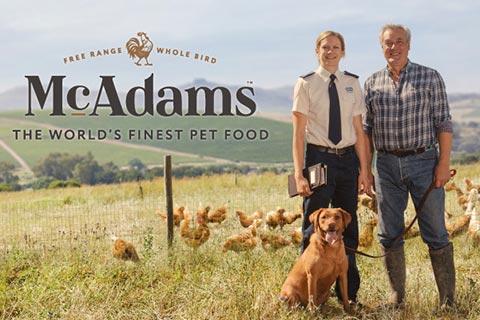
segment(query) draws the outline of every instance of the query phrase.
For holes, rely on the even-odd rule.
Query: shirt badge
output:
[[[353,87],[347,87],[344,89],[348,92],[353,92]]]

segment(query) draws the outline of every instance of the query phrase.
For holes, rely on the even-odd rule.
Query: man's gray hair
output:
[[[386,24],[381,28],[380,35],[380,43],[382,44],[383,39],[383,35],[386,30],[400,29],[404,31],[406,35],[406,39],[409,44],[410,42],[411,36],[411,32],[409,28],[404,25],[398,24]]]

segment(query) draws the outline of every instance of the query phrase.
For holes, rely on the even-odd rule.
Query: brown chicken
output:
[[[301,232],[301,227],[300,227],[291,231],[290,236],[291,236],[291,240],[293,244],[298,246],[301,245],[303,239],[302,230]]]
[[[131,260],[129,261],[137,262],[140,260],[135,248],[132,243],[126,241],[122,239],[120,239],[113,235],[111,238],[114,242],[113,248],[112,249],[112,253],[115,258],[126,261]]]
[[[359,246],[365,248],[367,248],[371,246],[373,242],[374,236],[374,232],[373,234],[374,229],[378,222],[376,218],[374,218],[374,217],[370,219],[365,223],[362,226],[359,237]]]
[[[138,32],[136,35],[140,37],[140,41],[136,38],[133,37],[128,40],[126,44],[127,52],[131,58],[137,57],[138,59],[134,64],[141,66],[140,61],[145,58],[146,63],[145,65],[151,66],[152,64],[148,62],[148,58],[153,48],[153,44],[150,40],[146,33],[142,32]]]
[[[448,223],[446,224],[446,228],[450,237],[454,237],[467,231],[471,218],[471,216],[467,215],[462,215],[453,223]]]
[[[263,216],[263,212],[259,210],[255,211],[251,216],[247,215],[244,211],[238,210],[237,209],[236,213],[239,219],[241,225],[245,228],[249,227],[255,221],[253,220],[259,219],[260,221]]]
[[[302,217],[302,213],[298,212],[297,213],[291,212],[287,212],[289,213],[284,214],[284,219],[286,223],[287,224],[291,224],[297,220],[297,219]]]
[[[475,190],[480,191],[480,184],[474,184],[471,179],[465,178],[464,181],[466,185],[466,188],[467,192],[471,191],[473,189],[477,189]]]
[[[180,207],[174,208],[173,216],[174,224],[175,226],[179,226],[181,221],[184,219],[184,215],[185,207],[181,206],[183,207]],[[160,217],[166,221],[167,219],[167,213],[165,212],[163,212],[158,209],[157,208],[157,213]]]
[[[223,253],[229,250],[237,252],[243,251],[247,251],[251,250],[255,248],[257,244],[256,234],[257,222],[260,220],[256,220],[245,230],[239,234],[233,235],[226,239],[223,246]]]
[[[210,231],[207,225],[208,210],[211,208],[207,207],[198,211],[197,212],[197,226],[193,228],[190,227],[190,223],[191,219],[188,214],[185,215],[185,219],[181,221],[180,226],[180,235],[186,244],[191,247],[196,248],[203,244],[208,240],[210,235]]]
[[[277,234],[262,233],[264,234],[260,234],[260,237],[262,241],[262,247],[266,250],[277,250],[282,248],[291,244],[291,241],[290,241],[286,239],[281,235]]]
[[[449,182],[445,184],[444,188],[446,192],[455,191],[458,189],[458,188],[455,183],[455,182],[451,181],[453,182]]]
[[[404,233],[404,239],[408,239],[416,237],[420,235],[420,232],[418,228],[414,226],[411,227],[405,235]],[[409,226],[411,222],[411,220],[406,223],[406,226]]]
[[[376,197],[370,197],[366,195],[362,195],[358,197],[358,198],[360,205],[361,205],[367,208],[373,212],[377,214],[378,214]]]
[[[207,217],[207,222],[210,223],[216,223],[220,224],[221,223],[226,219],[227,215],[227,206],[225,205],[221,207],[220,207],[213,211],[209,211]]]
[[[468,205],[468,195],[462,193],[461,196],[460,194],[459,196],[457,192],[457,202],[462,209],[462,210],[466,210]]]
[[[285,209],[281,208],[277,208],[277,210],[268,212],[266,216],[266,223],[270,229],[274,229],[278,226],[280,226],[281,230],[286,223],[286,221],[284,215]]]

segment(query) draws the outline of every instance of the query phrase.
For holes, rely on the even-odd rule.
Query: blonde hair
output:
[[[316,40],[316,44],[315,48],[318,49],[320,45],[321,41],[330,36],[334,36],[338,38],[340,40],[341,46],[342,51],[345,52],[345,42],[343,37],[340,33],[333,31],[327,30],[329,31],[324,31],[320,33]]]
[[[399,24],[385,24],[381,29],[379,37],[379,38],[381,45],[383,40],[383,35],[386,30],[389,30],[400,29],[404,31],[406,35],[406,39],[408,43],[410,43],[411,37],[411,32],[409,28],[403,25]]]

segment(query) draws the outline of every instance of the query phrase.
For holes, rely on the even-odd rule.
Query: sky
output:
[[[24,75],[39,75],[46,84],[51,75],[66,75],[65,86],[83,84],[98,90],[101,75],[114,75],[118,87],[123,89],[142,84],[151,73],[155,73],[155,87],[188,83],[197,78],[204,78],[217,83],[237,85],[253,82],[255,86],[270,88],[293,85],[298,76],[314,70],[318,64],[314,51],[315,38],[323,30],[334,30],[342,33],[346,41],[346,56],[341,63],[341,68],[359,75],[362,83],[373,72],[386,66],[378,40],[379,30],[384,23],[402,23],[412,30],[410,60],[439,70],[445,80],[448,92],[456,93],[471,92],[480,93],[480,67],[478,62],[480,45],[477,32],[480,28],[480,2],[467,0],[453,1],[432,0],[426,1],[330,1],[310,0],[297,2],[280,0],[250,1],[225,1],[215,0],[187,1],[183,0],[169,1],[78,0],[74,1],[18,1],[3,1],[0,5],[0,38],[1,42],[0,77],[0,93],[15,87],[28,85]],[[177,48],[216,57],[216,64],[201,62],[195,60],[151,53],[152,67],[137,67],[126,53],[65,64],[64,57],[97,49],[125,47],[125,42],[139,31],[147,32],[155,47]]]

